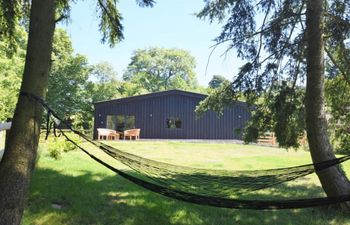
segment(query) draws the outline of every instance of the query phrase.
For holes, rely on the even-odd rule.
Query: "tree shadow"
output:
[[[70,176],[51,169],[37,168],[34,174],[29,195],[28,196],[23,224],[28,225],[52,224],[83,225],[91,224],[106,225],[118,224],[123,225],[165,225],[169,224],[190,225],[198,224],[211,225],[246,224],[277,224],[281,225],[288,224],[343,224],[350,223],[350,217],[336,210],[321,207],[304,209],[284,210],[245,210],[223,209],[192,204],[174,200],[146,190],[135,185],[117,175],[113,176],[85,171],[80,176]],[[267,192],[250,193],[247,197],[251,199],[292,198],[316,196],[321,193],[319,187],[315,185],[307,187],[297,183],[291,187],[285,184],[281,184]]]

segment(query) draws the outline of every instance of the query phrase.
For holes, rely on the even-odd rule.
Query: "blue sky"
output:
[[[196,59],[197,64],[196,71],[199,83],[206,86],[214,74],[220,74],[231,80],[241,63],[235,56],[234,51],[222,57],[225,47],[224,45],[216,49],[210,60],[207,73],[205,73],[208,57],[211,51],[211,46],[216,43],[212,41],[221,31],[221,25],[217,24],[211,24],[207,21],[200,20],[192,14],[199,11],[204,5],[203,0],[159,0],[153,8],[142,8],[137,5],[134,0],[121,0],[118,4],[119,11],[122,13],[125,39],[113,48],[109,48],[108,44],[100,44],[101,35],[98,31],[98,20],[95,9],[96,1],[80,1],[72,7],[71,16],[71,22],[65,27],[72,39],[74,49],[76,53],[86,55],[91,63],[98,63],[104,61],[109,62],[117,72],[120,79],[127,66],[134,50],[142,48],[156,47],[173,48],[180,48],[189,51]]]

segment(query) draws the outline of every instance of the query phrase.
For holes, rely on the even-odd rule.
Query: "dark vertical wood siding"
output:
[[[95,111],[94,134],[96,139],[96,128],[106,128],[106,115],[131,115],[135,116],[135,126],[141,129],[141,138],[157,138],[180,139],[241,139],[242,135],[234,131],[243,128],[246,122],[250,117],[250,113],[247,108],[246,104],[242,102],[238,102],[232,107],[224,110],[224,114],[220,117],[215,113],[210,111],[200,118],[196,118],[195,108],[199,102],[205,98],[205,95],[192,94],[188,92],[176,91],[169,91],[162,94],[149,94],[142,97],[140,96],[97,103],[95,105]],[[166,127],[166,119],[170,117],[179,117],[183,123],[180,129],[170,129]]]

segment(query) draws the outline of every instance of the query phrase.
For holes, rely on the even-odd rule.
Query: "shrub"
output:
[[[48,144],[48,148],[49,156],[57,160],[61,158],[61,153],[63,152],[67,152],[72,151],[76,149],[76,146],[72,143],[68,141],[61,137],[53,137],[55,138],[50,138],[50,140]],[[76,140],[73,141],[77,142]]]

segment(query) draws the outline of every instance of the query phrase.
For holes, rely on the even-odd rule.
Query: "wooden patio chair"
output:
[[[119,140],[120,135],[114,130],[103,128],[97,128],[98,134],[98,140]]]
[[[123,138],[125,141],[126,137],[129,137],[129,140],[132,140],[132,137],[135,137],[135,140],[139,140],[140,134],[140,130],[142,129],[128,129],[130,130],[125,130],[123,133]]]

